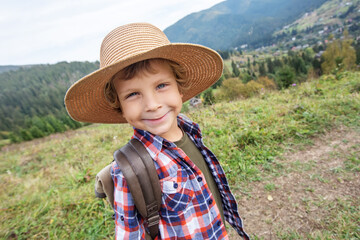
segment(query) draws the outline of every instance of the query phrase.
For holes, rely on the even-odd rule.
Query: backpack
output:
[[[159,212],[161,204],[161,189],[159,179],[152,159],[142,143],[139,140],[132,138],[125,146],[114,152],[114,159],[121,170],[126,180],[138,211],[144,219],[144,224],[146,231],[146,239],[153,239],[158,235],[159,229]],[[95,196],[99,198],[107,198],[114,209],[114,184],[110,173],[111,167],[110,163],[97,174],[95,184]]]

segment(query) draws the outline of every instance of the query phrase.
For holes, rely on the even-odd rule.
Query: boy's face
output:
[[[136,128],[148,131],[155,135],[160,136],[170,141],[176,141],[180,139],[183,134],[177,125],[177,115],[180,113],[182,105],[182,94],[180,94],[176,80],[173,73],[168,65],[163,63],[153,62],[150,64],[155,71],[155,73],[145,72],[141,72],[131,79],[127,80],[120,79],[116,79],[114,83],[119,99],[123,116],[129,124]]]

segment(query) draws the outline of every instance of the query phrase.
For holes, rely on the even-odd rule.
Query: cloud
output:
[[[208,8],[221,1],[218,0],[203,0],[193,1],[189,0],[167,1],[156,0],[152,1],[140,0],[123,1],[117,0],[64,0],[60,1],[54,0],[38,0],[28,1],[23,0],[19,1],[6,1],[0,10],[0,36],[1,40],[0,51],[0,65],[11,65],[45,63],[55,63],[61,61],[82,61],[86,60],[93,61],[98,59],[100,45],[103,38],[107,33],[116,27],[131,22],[148,22],[164,29],[188,14]]]

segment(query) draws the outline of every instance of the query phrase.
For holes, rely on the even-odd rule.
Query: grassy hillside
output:
[[[298,25],[298,30],[304,30],[308,27],[312,27],[315,25],[334,25],[338,24],[339,26],[343,25],[341,19],[351,19],[355,21],[356,16],[358,19],[359,14],[356,13],[358,9],[360,2],[359,0],[346,1],[336,0],[338,1],[328,1],[324,3],[321,7],[310,13],[305,15],[293,24]]]
[[[94,175],[104,166],[111,161],[113,151],[126,143],[132,133],[132,129],[127,125],[91,125],[80,129],[50,136],[46,138],[4,147],[0,153],[0,174],[1,188],[0,195],[2,223],[0,229],[0,238],[33,239],[102,239],[112,237],[114,232],[111,209],[105,201],[94,199]],[[210,147],[219,158],[233,188],[240,189],[248,183],[261,180],[263,174],[262,170],[270,163],[276,163],[278,157],[286,150],[291,149],[295,146],[311,144],[311,139],[318,134],[341,125],[346,125],[356,131],[360,131],[360,72],[346,72],[335,76],[324,76],[280,92],[264,93],[259,96],[246,100],[227,103],[222,103],[188,112],[187,115],[200,124],[203,130],[205,144]],[[330,238],[343,239],[330,231]],[[354,159],[355,163],[359,164],[359,159]],[[355,215],[355,220],[360,217]]]

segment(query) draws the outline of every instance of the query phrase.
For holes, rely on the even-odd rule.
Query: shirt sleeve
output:
[[[137,211],[135,207],[134,201],[127,184],[123,174],[116,163],[115,161],[112,166],[111,172],[114,183],[114,201],[115,223],[115,239],[121,240],[124,239],[145,239],[145,231],[143,223],[143,219]]]

